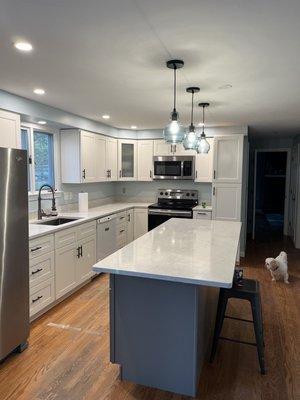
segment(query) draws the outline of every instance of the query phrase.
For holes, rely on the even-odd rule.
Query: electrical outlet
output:
[[[126,192],[126,188],[124,186],[122,189],[122,193],[125,194]]]

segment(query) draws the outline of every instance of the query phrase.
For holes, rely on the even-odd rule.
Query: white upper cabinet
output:
[[[151,181],[153,176],[153,141],[151,140],[139,140],[138,143],[138,180],[141,181]]]
[[[242,173],[243,151],[243,135],[234,135],[230,136],[214,137],[214,182],[219,183],[242,183]]]
[[[108,176],[106,165],[106,137],[105,137],[101,135],[95,135],[95,177],[97,182],[106,181]]]
[[[17,114],[1,110],[0,111],[0,147],[13,148],[21,148],[20,129],[20,116]]]
[[[212,209],[212,218],[215,219],[220,220],[241,221],[241,184],[220,183],[222,184],[213,184]]]
[[[208,138],[207,141],[208,141],[210,145],[210,149],[208,153],[206,154],[197,154],[195,158],[195,182],[212,182],[213,178],[213,167],[214,145],[214,139],[212,138]]]
[[[118,179],[118,140],[114,138],[108,137],[106,139],[106,166],[107,180],[110,181],[117,181]]]
[[[81,164],[82,178],[82,182],[93,182],[97,181],[96,178],[96,143],[95,134],[89,132],[81,131]]]
[[[125,140],[121,139],[123,140],[118,140],[118,160],[119,180],[126,181],[131,181],[137,179],[137,140]]]
[[[165,142],[165,140],[154,140],[154,156],[166,156],[171,155],[173,154],[171,150],[171,145]],[[172,148],[173,150],[173,147]]]
[[[77,129],[61,130],[61,167],[62,183],[77,183],[100,182],[108,180],[108,171],[107,162],[111,162],[111,158],[107,157],[107,139],[105,136]],[[117,142],[115,138],[115,160],[114,167],[110,168],[116,177],[117,162]],[[109,143],[109,151],[111,149]],[[111,154],[114,154],[112,150]]]
[[[174,145],[173,149],[174,155],[183,156],[194,156],[196,155],[196,151],[194,150],[185,150],[185,149],[182,143]]]

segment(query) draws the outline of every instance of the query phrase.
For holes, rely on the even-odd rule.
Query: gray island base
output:
[[[111,362],[121,365],[121,379],[156,388],[190,396],[196,396],[201,368],[211,344],[218,294],[217,288],[159,280],[110,274],[110,352]]]
[[[96,264],[93,271],[110,273],[110,331],[111,361],[121,366],[121,378],[139,384],[190,396],[196,396],[202,364],[210,350],[218,297],[219,287],[231,287],[239,243],[241,223],[226,221],[179,219],[171,219]]]

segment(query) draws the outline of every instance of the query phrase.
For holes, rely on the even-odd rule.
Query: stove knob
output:
[[[186,193],[186,196],[189,197],[190,195],[190,193]]]
[[[193,198],[195,194],[193,193],[191,195]]]
[[[165,195],[168,196],[168,192],[165,192]]]
[[[160,195],[163,195],[163,192],[160,192]]]

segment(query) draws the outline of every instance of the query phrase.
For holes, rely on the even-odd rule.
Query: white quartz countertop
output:
[[[207,207],[203,207],[202,205],[198,205],[194,207],[193,210],[194,211],[209,211],[211,212],[212,210],[212,206],[210,205],[205,206]]]
[[[73,227],[86,222],[90,221],[112,214],[124,211],[129,209],[136,208],[146,208],[153,203],[137,202],[135,203],[113,203],[89,209],[87,212],[64,212],[59,214],[59,217],[79,218],[77,220],[69,223],[58,226],[53,226],[40,224],[36,224],[34,220],[30,221],[29,226],[29,239],[32,239],[49,234],[54,233],[61,230]]]
[[[173,218],[99,262],[93,267],[94,271],[172,281],[201,285],[230,288],[232,283],[241,229],[241,222],[191,219],[179,219]]]

